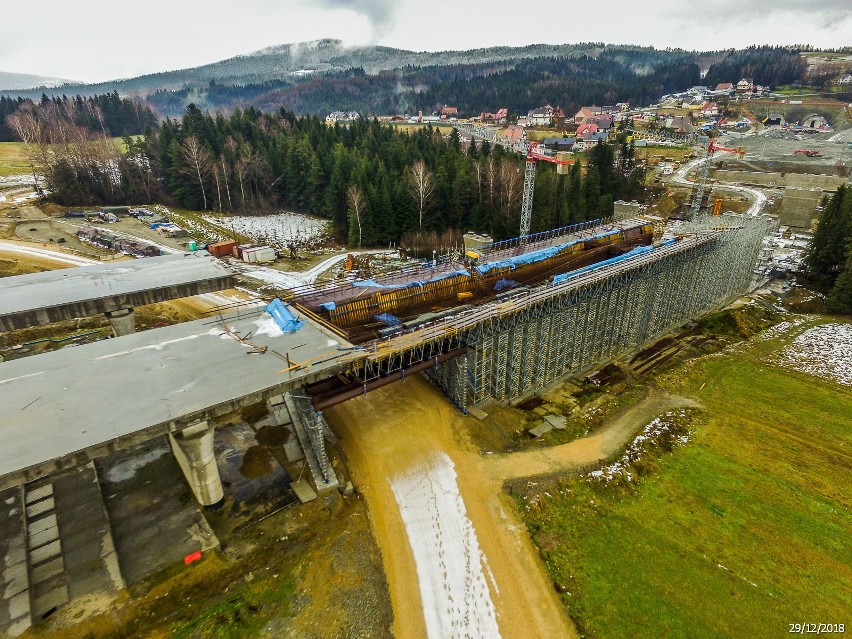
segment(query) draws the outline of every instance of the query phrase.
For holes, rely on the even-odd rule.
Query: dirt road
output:
[[[480,456],[464,439],[465,419],[436,388],[418,376],[330,409],[325,415],[341,437],[355,484],[367,500],[373,530],[382,553],[394,611],[394,633],[398,639],[442,637],[435,619],[449,618],[455,626],[447,636],[498,636],[481,631],[489,610],[488,602],[470,600],[491,597],[500,635],[503,639],[534,637],[548,638],[578,637],[577,632],[566,615],[534,547],[502,485],[506,478],[551,472],[606,457],[620,450],[651,418],[688,401],[655,393],[620,415],[593,436],[552,449],[501,456]],[[462,592],[457,592],[453,566],[427,564],[431,555],[438,564],[444,550],[450,555],[454,550],[446,530],[458,527],[458,511],[443,520],[456,496],[454,488],[462,499],[461,518],[472,525],[473,535],[464,534],[464,557],[481,556]],[[426,521],[404,521],[405,501],[400,502],[394,491],[415,502],[420,498],[430,511]],[[486,577],[487,593],[475,591],[480,565]],[[418,495],[416,477],[422,477],[425,494]],[[444,505],[444,511],[434,506],[433,500]],[[439,461],[445,454],[450,466]],[[430,556],[429,543],[436,547]]]

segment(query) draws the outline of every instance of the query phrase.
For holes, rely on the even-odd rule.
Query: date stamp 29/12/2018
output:
[[[789,628],[788,632],[791,634],[811,635],[832,634],[845,634],[845,623],[788,623]]]

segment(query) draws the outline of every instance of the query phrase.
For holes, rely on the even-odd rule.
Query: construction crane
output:
[[[695,219],[700,209],[713,156],[716,151],[730,152],[742,157],[745,153],[745,147],[729,148],[716,144],[715,139],[711,139],[708,146],[703,168],[697,181],[697,187],[690,211],[689,219]],[[721,207],[721,202],[714,206],[714,214],[718,214],[717,210]]]
[[[567,167],[573,164],[573,160],[567,159],[568,152],[554,152],[539,148],[539,142],[531,141],[526,156],[520,230],[520,237],[522,241],[530,233],[534,188],[538,161],[546,161],[557,165],[557,174],[568,174]]]

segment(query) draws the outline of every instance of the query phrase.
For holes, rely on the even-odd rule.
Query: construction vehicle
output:
[[[692,202],[689,215],[689,219],[695,219],[701,207],[707,180],[713,156],[717,151],[734,153],[739,157],[745,156],[745,147],[732,148],[724,147],[716,143],[716,139],[710,139],[705,158],[697,184],[696,192]]]
[[[531,141],[526,156],[520,230],[519,238],[525,238],[530,232],[533,198],[537,161],[545,161],[556,164],[558,174],[568,174],[570,165],[575,161],[568,159],[568,152],[553,152],[539,147],[539,142]]]
[[[794,154],[800,154],[804,155],[808,157],[822,157],[821,152],[817,150],[807,149],[799,149],[794,152]]]

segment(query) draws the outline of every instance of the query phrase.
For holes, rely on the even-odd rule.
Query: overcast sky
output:
[[[510,0],[430,2],[422,0],[149,0],[140,3],[117,0],[42,0],[38,3],[3,0],[0,16],[0,71],[32,74],[93,82],[200,65],[273,45],[331,37],[353,44],[375,43],[413,50],[467,49],[497,45],[592,42],[650,45],[660,48],[720,49],[758,44],[808,43],[820,47],[852,46],[852,0],[717,0],[711,3],[697,3],[686,0],[615,0],[603,3],[573,0],[539,3]]]

